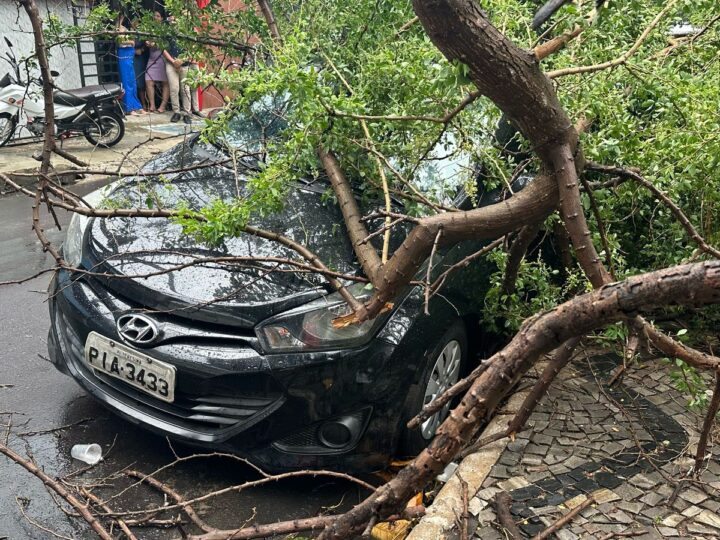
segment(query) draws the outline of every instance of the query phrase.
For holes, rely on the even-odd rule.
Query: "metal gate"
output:
[[[114,41],[89,38],[77,39],[78,61],[82,86],[119,82],[119,76],[117,58]],[[78,4],[72,3],[73,22],[77,26],[84,24],[91,2],[82,2]]]

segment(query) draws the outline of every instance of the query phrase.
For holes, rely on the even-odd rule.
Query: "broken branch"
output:
[[[248,540],[256,538],[272,537],[306,531],[318,530],[326,527],[338,519],[339,515],[328,515],[310,518],[298,519],[263,525],[254,525],[235,530],[218,530],[200,535],[191,536],[188,540]],[[386,521],[410,520],[422,517],[426,511],[423,506],[409,507],[397,515],[388,517]]]
[[[532,540],[543,540],[549,537],[569,523],[586,508],[595,503],[594,497],[590,496],[584,501],[565,515],[564,515],[546,529],[532,538]]]
[[[498,521],[503,530],[502,532],[511,540],[521,540],[523,536],[519,528],[513,518],[510,509],[512,502],[512,498],[509,493],[500,490],[495,497],[495,509]]]
[[[693,469],[693,474],[698,475],[706,456],[707,445],[711,429],[715,422],[718,411],[720,408],[720,372],[716,373],[715,386],[712,398],[708,406],[701,433],[695,458],[695,463]]]
[[[216,531],[217,528],[210,526],[203,520],[199,516],[190,504],[183,504],[186,502],[183,497],[169,486],[152,477],[135,470],[125,470],[124,474],[130,477],[137,478],[158,490],[172,499],[180,505],[192,522],[202,530],[206,532]]]
[[[612,174],[633,180],[647,189],[670,210],[692,239],[702,251],[716,258],[720,258],[720,251],[707,243],[706,241],[697,231],[680,207],[676,204],[653,184],[639,173],[627,168],[613,166],[609,166],[591,162],[587,164],[586,169],[608,174]]]
[[[90,511],[87,506],[81,502],[73,495],[60,483],[49,476],[30,460],[24,458],[12,450],[4,444],[0,443],[0,452],[38,478],[48,487],[70,504],[91,527],[102,540],[114,540]]]

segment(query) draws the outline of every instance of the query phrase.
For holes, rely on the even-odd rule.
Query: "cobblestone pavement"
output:
[[[509,443],[468,507],[477,522],[476,538],[487,540],[506,538],[498,531],[492,501],[499,490],[509,491],[513,500],[511,512],[525,533],[535,535],[592,494],[597,503],[587,508],[556,536],[562,540],[581,538],[608,538],[610,533],[638,532],[637,539],[668,538],[720,538],[720,443],[711,448],[713,455],[697,483],[685,482],[674,495],[678,480],[684,479],[694,462],[692,456],[697,444],[702,417],[686,410],[684,397],[670,387],[668,371],[655,361],[631,370],[621,383],[608,388],[604,383],[619,360],[614,354],[589,358],[579,357],[561,374],[528,422],[528,429]]]

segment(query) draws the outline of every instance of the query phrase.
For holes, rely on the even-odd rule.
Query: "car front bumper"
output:
[[[384,467],[395,448],[402,407],[408,391],[407,372],[394,357],[396,346],[383,339],[375,339],[361,349],[269,355],[261,352],[253,332],[197,322],[171,313],[151,313],[166,331],[167,338],[155,346],[137,350],[177,367],[176,396],[174,403],[165,403],[120,381],[91,369],[84,360],[84,343],[91,330],[122,343],[115,326],[115,317],[125,312],[142,309],[94,280],[76,277],[62,270],[51,283],[50,299],[51,326],[48,343],[50,358],[59,370],[71,376],[89,393],[124,419],[181,442],[242,455],[268,470],[319,468],[364,471]],[[341,436],[334,439],[325,436],[339,431]]]

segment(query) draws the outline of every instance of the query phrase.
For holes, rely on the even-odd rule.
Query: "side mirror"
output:
[[[12,49],[13,47],[13,43],[7,38],[9,37],[4,36],[4,39],[8,47]]]
[[[59,71],[51,70],[50,73],[53,77],[56,77],[60,75]]]

